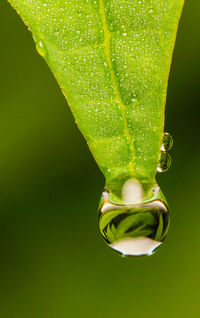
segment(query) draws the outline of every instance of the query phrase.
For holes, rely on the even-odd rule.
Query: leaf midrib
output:
[[[130,172],[133,177],[134,175],[134,146],[132,142],[132,138],[129,132],[125,113],[125,107],[120,96],[120,95],[117,84],[116,79],[115,73],[112,65],[111,56],[110,41],[111,33],[109,30],[107,23],[104,4],[103,0],[99,0],[100,8],[100,13],[102,21],[104,33],[104,42],[105,52],[111,76],[112,82],[113,87],[116,95],[116,100],[119,104],[122,114],[122,118],[124,125],[124,134],[129,144],[131,155],[131,160],[129,164]]]

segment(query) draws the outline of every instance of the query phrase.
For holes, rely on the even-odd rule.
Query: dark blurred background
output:
[[[171,208],[171,229],[165,244],[154,256],[138,259],[123,259],[108,248],[98,234],[96,211],[104,180],[85,143],[75,124],[71,113],[57,83],[42,58],[37,54],[31,35],[18,16],[5,0],[0,0],[0,34],[1,40],[0,63],[1,72],[0,79],[0,273],[0,318],[99,318],[103,317],[116,318],[130,317],[167,318],[195,318],[200,316],[200,157],[199,134],[200,122],[200,80],[200,0],[186,1],[179,29],[170,77],[166,113],[166,130],[173,135],[172,168],[166,173],[159,177],[159,182]]]

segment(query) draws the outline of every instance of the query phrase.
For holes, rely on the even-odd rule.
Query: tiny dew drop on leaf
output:
[[[41,39],[39,39],[36,43],[36,48],[38,52],[41,56],[45,58],[46,56],[47,58],[47,52],[48,54],[44,41]]]
[[[170,160],[168,152],[172,145],[168,135],[163,136],[164,124],[164,113],[169,72],[176,34],[184,0],[61,0],[9,0],[11,4],[18,12],[32,33],[39,53],[45,59],[55,76],[66,98],[78,125],[98,165],[105,177],[106,188],[109,194],[109,201],[112,209],[100,216],[100,231],[111,247],[125,255],[143,254],[148,255],[152,253],[165,238],[168,228],[168,210],[166,202],[159,189],[159,198],[153,194],[158,187],[155,180],[157,171],[167,170]],[[119,212],[112,204],[120,206],[120,214],[115,216],[120,223],[112,222],[111,214]],[[135,180],[124,197],[123,192],[128,180]],[[140,242],[138,246],[142,246],[143,252],[138,252],[138,247],[134,248],[133,240]],[[129,204],[130,197],[136,197],[142,202],[137,202]],[[103,227],[106,218],[107,228]],[[137,192],[131,196],[131,191]],[[151,202],[147,201],[151,195]],[[127,236],[129,242],[127,246]]]

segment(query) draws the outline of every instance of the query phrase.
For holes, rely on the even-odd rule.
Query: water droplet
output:
[[[168,133],[165,132],[163,135],[163,138],[161,148],[162,151],[168,151],[172,148],[173,144],[173,140],[172,136]]]
[[[118,252],[123,256],[143,256],[150,255],[161,245],[165,238],[169,227],[169,213],[166,201],[158,185],[154,186],[150,193],[139,202],[138,200],[143,194],[142,185],[132,180],[128,183],[125,184],[122,190],[122,199],[118,200],[113,195],[113,194],[106,190],[103,193],[100,204],[99,217],[99,226],[101,234],[109,246],[114,250]],[[131,190],[137,192],[137,196],[133,193],[131,198]],[[128,202],[124,201],[123,198],[128,198]]]
[[[165,172],[170,168],[171,164],[171,159],[170,155],[166,152],[165,151],[161,151],[160,158],[160,160],[159,164],[157,168],[157,172]]]
[[[54,31],[54,35],[57,36],[59,33],[60,31],[57,27]]]
[[[134,102],[137,101],[137,97],[136,94],[133,94],[131,100],[132,101]]]
[[[48,52],[47,53],[47,49],[45,45],[43,40],[41,38],[40,40],[36,42],[36,48],[38,52],[42,57],[46,57]]]

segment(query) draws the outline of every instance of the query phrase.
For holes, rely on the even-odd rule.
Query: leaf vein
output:
[[[132,141],[132,139],[129,132],[125,113],[125,107],[121,99],[118,88],[115,75],[112,64],[110,51],[110,41],[111,33],[108,28],[105,11],[104,4],[103,0],[99,0],[100,8],[100,13],[101,15],[104,32],[104,43],[105,51],[109,68],[110,70],[113,87],[116,95],[116,101],[118,101],[121,109],[122,114],[122,118],[124,125],[124,133],[127,138],[130,147],[131,155],[131,160],[129,165],[131,174],[132,175],[134,176],[134,147]]]

